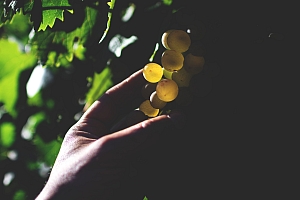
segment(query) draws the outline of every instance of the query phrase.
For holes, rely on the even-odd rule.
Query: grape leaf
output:
[[[51,141],[52,142],[45,143],[42,139],[42,138],[37,135],[36,135],[33,140],[33,142],[37,148],[38,152],[38,154],[43,160],[47,165],[51,166],[53,165],[60,148],[61,144],[62,141],[60,139]]]
[[[98,73],[94,73],[94,76],[92,80],[92,86],[90,90],[88,92],[86,96],[86,104],[84,110],[85,110],[96,100],[110,87],[114,84],[113,83],[111,79],[112,75],[112,72],[111,72],[109,67],[106,67],[102,72]]]
[[[78,48],[75,47],[80,45],[81,51],[85,51],[81,48],[85,48],[86,40],[92,36],[92,35],[95,24],[99,21],[100,16],[98,11],[92,8],[86,7],[85,10],[85,18],[81,26],[70,32],[60,31],[53,31],[50,29],[43,31],[36,32],[34,36],[30,41],[31,46],[33,51],[38,55],[39,59],[41,59],[43,63],[47,61],[47,64],[51,64],[51,66],[65,66],[61,63],[63,58],[69,62],[71,62],[73,58],[78,52]],[[83,60],[85,55],[81,54],[79,59]],[[56,52],[54,54],[50,52]]]
[[[14,14],[12,10],[8,9],[8,6],[4,4],[4,0],[0,0],[0,27],[2,27],[6,22],[11,20],[13,18]]]
[[[0,102],[3,102],[8,113],[16,118],[17,112],[15,108],[15,104],[18,97],[18,79],[21,72],[25,69],[32,67],[36,62],[36,57],[31,54],[27,53],[23,53],[20,51],[17,43],[2,39],[0,39],[0,67],[1,65],[0,72]]]
[[[71,7],[67,0],[58,0],[54,1],[50,0],[43,0],[42,3],[42,10],[43,8],[42,15],[42,19],[43,19],[38,30],[38,31],[42,30],[44,31],[49,26],[51,29],[54,25],[56,20],[58,19],[62,21],[64,21],[64,13],[66,10],[67,12],[66,7]]]
[[[9,147],[12,145],[15,139],[16,132],[14,124],[10,122],[5,122],[1,124],[0,125],[0,146]]]

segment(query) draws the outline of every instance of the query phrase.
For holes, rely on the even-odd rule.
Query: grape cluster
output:
[[[193,76],[201,72],[205,62],[203,55],[194,53],[196,51],[191,50],[192,44],[190,36],[186,31],[179,29],[171,29],[163,33],[161,40],[162,44],[165,49],[161,56],[161,63],[149,62],[143,68],[143,75],[147,82],[142,89],[142,94],[145,99],[140,105],[139,108],[143,113],[149,117],[156,117],[163,110],[168,103],[177,100],[179,104],[187,101],[188,98],[192,98],[187,89]],[[183,96],[185,100],[181,100]]]

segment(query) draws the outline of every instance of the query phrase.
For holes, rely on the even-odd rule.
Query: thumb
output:
[[[130,156],[135,154],[141,151],[154,145],[168,133],[174,130],[184,128],[185,120],[185,116],[181,113],[175,112],[168,115],[163,115],[148,119],[120,131],[102,137],[96,142],[100,142],[102,152],[106,152],[108,151],[117,153],[123,156],[126,155]]]

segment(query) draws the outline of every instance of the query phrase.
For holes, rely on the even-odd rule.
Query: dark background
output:
[[[295,176],[294,171],[296,146],[293,140],[297,129],[293,129],[295,122],[291,113],[295,114],[296,82],[293,72],[296,68],[295,55],[298,48],[296,42],[298,38],[293,6],[281,3],[242,3],[199,1],[198,5],[191,8],[208,29],[204,41],[206,48],[206,57],[209,61],[217,63],[220,68],[220,74],[213,78],[212,89],[209,94],[199,99],[189,110],[188,128],[173,135],[172,139],[163,144],[162,150],[158,148],[155,155],[147,163],[148,168],[145,172],[147,178],[146,185],[151,185],[148,196],[151,199],[218,199],[222,198],[239,199],[293,199],[295,190]],[[270,33],[274,33],[273,37],[269,37]]]

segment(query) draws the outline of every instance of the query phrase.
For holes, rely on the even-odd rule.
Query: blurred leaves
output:
[[[14,124],[9,122],[4,122],[6,123],[0,124],[0,143],[2,146],[7,148],[11,146],[13,143],[15,139],[15,135],[16,133]]]
[[[1,199],[33,199],[41,189],[48,177],[50,168],[53,164],[59,151],[62,140],[69,128],[77,121],[87,108],[109,88],[122,80],[148,62],[158,41],[164,17],[172,10],[160,1],[153,0],[141,3],[137,0],[132,1],[72,0],[23,0],[13,6],[7,6],[12,0],[0,0],[0,132],[0,170],[0,178],[8,174],[14,174],[14,178],[7,184],[0,184]],[[116,46],[116,36],[122,39],[121,46]],[[126,11],[130,8],[139,9],[126,15]],[[110,48],[112,44],[119,49]],[[32,180],[32,184],[27,184],[29,179]],[[126,20],[122,20],[125,15],[127,16]],[[40,70],[40,74],[35,72]]]
[[[50,142],[45,142],[38,136],[34,138],[33,142],[37,148],[39,159],[46,163],[48,166],[52,166],[55,160],[60,148],[62,140],[54,140]]]
[[[112,75],[111,70],[107,67],[100,73],[95,73],[93,78],[92,79],[92,86],[86,96],[86,104],[84,110],[85,110],[107,90],[107,88],[111,87],[113,84],[112,80],[111,79]]]
[[[0,67],[1,65],[0,72],[0,102],[3,102],[7,111],[13,116],[16,117],[17,111],[15,108],[15,104],[17,100],[18,96],[18,81],[20,73],[24,70],[33,66],[36,61],[36,57],[29,53],[25,53],[21,52],[19,48],[17,43],[7,40],[0,39]]]

